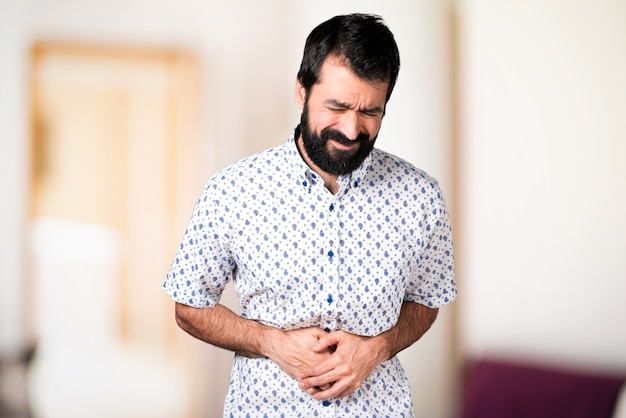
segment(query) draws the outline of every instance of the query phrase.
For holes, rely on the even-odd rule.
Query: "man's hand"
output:
[[[397,323],[390,329],[374,337],[357,336],[340,331],[336,331],[321,337],[317,345],[312,348],[317,352],[334,351],[332,355],[321,363],[302,372],[299,377],[299,387],[304,390],[318,400],[323,400],[335,397],[344,397],[355,391],[380,363],[389,359],[419,339],[430,327],[437,317],[438,309],[411,302],[404,302]]]
[[[335,397],[344,397],[355,391],[380,363],[386,360],[386,352],[383,348],[381,339],[359,336],[340,331],[335,331],[321,337],[319,341],[313,348],[316,352],[323,352],[334,351],[329,358],[313,367],[304,370],[300,375],[299,387],[304,390],[318,400],[323,400]]]
[[[394,327],[374,337],[366,337],[354,335],[339,331],[328,334],[319,328],[313,327],[286,332],[237,315],[222,305],[201,309],[176,303],[176,320],[179,326],[191,335],[213,345],[251,357],[268,357],[281,367],[286,373],[300,382],[300,387],[316,398],[321,400],[333,397],[344,397],[356,390],[378,364],[390,358],[419,339],[428,329],[434,321],[439,311],[413,302],[403,302],[398,321]]]
[[[324,331],[318,327],[302,328],[281,333],[280,337],[272,340],[271,347],[268,357],[278,365],[282,370],[295,379],[298,380],[302,372],[322,363],[330,358],[332,351],[327,347],[318,346],[320,339],[329,335]]]

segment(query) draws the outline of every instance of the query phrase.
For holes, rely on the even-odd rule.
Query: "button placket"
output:
[[[339,241],[340,233],[339,228],[338,197],[336,194],[328,205],[328,209],[326,213],[326,244],[328,249],[326,253],[327,263],[327,273],[324,287],[326,292],[324,299],[324,308],[322,318],[324,328],[332,331],[337,329],[340,323],[337,310],[339,283]]]
[[[320,402],[320,407],[318,411],[320,417],[328,418],[332,418],[336,417],[336,406],[335,402],[331,399],[332,400],[325,400]]]

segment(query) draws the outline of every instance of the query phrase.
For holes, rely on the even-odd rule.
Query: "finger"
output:
[[[317,379],[308,386],[316,386],[334,382],[336,378],[334,379],[330,374],[333,370],[337,368],[339,364],[338,364],[336,359],[331,356],[325,360],[315,366],[308,369],[302,371],[300,375],[300,380],[307,379]]]
[[[326,333],[319,338],[318,342],[314,345],[313,350],[317,352],[323,351],[328,349],[337,345],[339,341],[339,332],[333,332],[329,333]]]
[[[321,391],[318,387],[315,387],[307,389],[306,388],[305,392],[310,395],[313,396],[317,393]]]
[[[339,398],[345,396],[344,393],[351,393],[352,391],[342,387],[344,386],[339,382],[335,382],[331,387],[325,390],[320,390],[316,392],[312,395],[314,399],[319,400],[327,400],[333,398]]]
[[[315,389],[318,391],[328,390],[334,384],[334,380],[332,380],[332,377],[326,376],[315,376],[313,377],[302,378],[299,382],[297,386],[301,389],[307,391],[310,389]]]
[[[319,386],[316,384],[312,382],[312,379],[306,378],[305,379],[301,379],[298,383],[298,387],[303,390],[310,394],[312,394],[310,392],[311,390],[315,391],[319,391]]]
[[[306,393],[312,396],[319,392],[330,389],[332,385],[333,384],[327,384],[320,387],[320,386],[311,387],[311,388],[305,390]]]

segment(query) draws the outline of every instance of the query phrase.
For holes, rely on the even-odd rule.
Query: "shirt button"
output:
[[[332,259],[334,256],[334,252],[331,250],[330,250],[327,255],[328,255],[328,257]]]
[[[327,301],[330,305],[333,301],[333,299],[332,295],[329,294],[327,300]]]
[[[333,211],[334,209],[334,204],[331,204],[329,208],[330,211]]]
[[[322,405],[326,407],[330,406],[331,405],[330,401],[326,400],[322,402]]]

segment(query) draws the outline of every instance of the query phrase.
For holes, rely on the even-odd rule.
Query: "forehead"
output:
[[[311,90],[311,93],[316,95],[323,100],[336,100],[356,105],[357,104],[367,107],[375,106],[384,107],[389,82],[363,80],[354,73],[341,59],[330,57],[325,60],[320,69],[320,74],[317,82]]]

